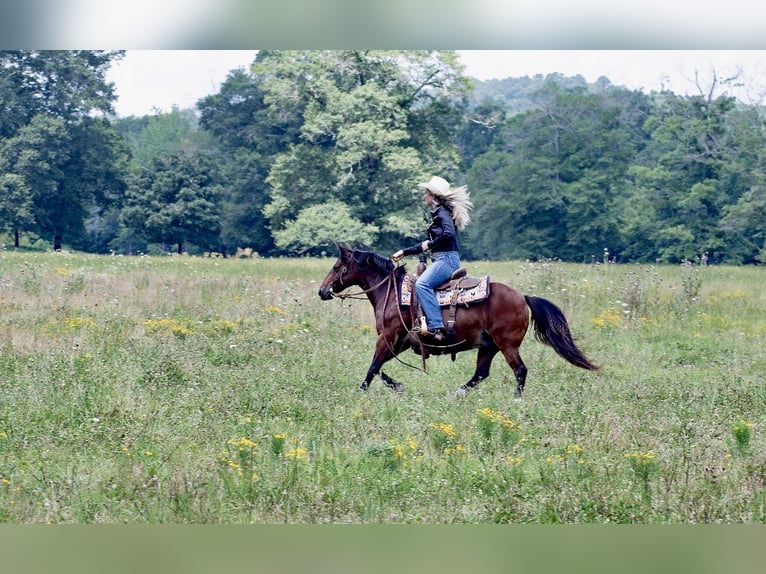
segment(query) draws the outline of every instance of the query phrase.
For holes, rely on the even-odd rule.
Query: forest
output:
[[[471,223],[460,238],[462,254],[467,259],[759,264],[766,260],[766,128],[763,105],[736,100],[727,91],[738,79],[714,77],[690,96],[663,90],[646,93],[615,85],[603,77],[594,83],[557,74],[483,81],[466,76],[455,51],[259,51],[249,70],[232,70],[218,92],[200,99],[194,109],[180,109],[143,116],[117,117],[112,109],[117,95],[104,76],[123,51],[0,51],[0,236],[6,248],[77,251],[131,255],[173,253],[234,255],[245,248],[263,256],[311,256],[334,252],[337,241],[389,253],[420,240],[428,217],[416,184],[438,174],[456,185],[467,185],[475,205]]]

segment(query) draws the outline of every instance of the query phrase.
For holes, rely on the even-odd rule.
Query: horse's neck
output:
[[[396,292],[396,287],[386,280],[386,273],[375,274],[367,278],[369,284],[360,286],[366,291],[367,296],[374,308],[382,307],[385,303],[386,299]],[[395,280],[394,276],[390,277]]]

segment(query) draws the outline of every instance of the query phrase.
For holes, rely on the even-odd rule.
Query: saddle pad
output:
[[[466,282],[470,281],[474,285],[470,288],[459,288],[460,280],[456,282],[459,290],[456,304],[466,304],[478,302],[485,300],[489,296],[490,284],[489,276],[482,276],[479,280],[477,285],[475,278],[470,278],[466,277]],[[404,307],[409,307],[412,297],[416,276],[406,274],[403,278],[400,293],[400,305]],[[452,299],[452,288],[438,288],[435,290],[437,301],[441,307],[447,307],[451,305]]]

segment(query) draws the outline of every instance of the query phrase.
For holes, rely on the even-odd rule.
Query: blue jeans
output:
[[[431,333],[437,328],[444,327],[441,311],[433,289],[449,279],[452,273],[460,267],[460,259],[457,250],[448,252],[437,252],[432,255],[433,261],[416,281],[415,286],[419,302],[426,317],[428,329]]]

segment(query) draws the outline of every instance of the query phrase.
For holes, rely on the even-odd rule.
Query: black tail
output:
[[[531,317],[535,332],[535,338],[539,341],[550,346],[563,358],[575,366],[590,370],[596,370],[600,368],[593,364],[576,345],[572,337],[565,315],[555,304],[543,298],[525,295],[525,299],[531,311]]]

